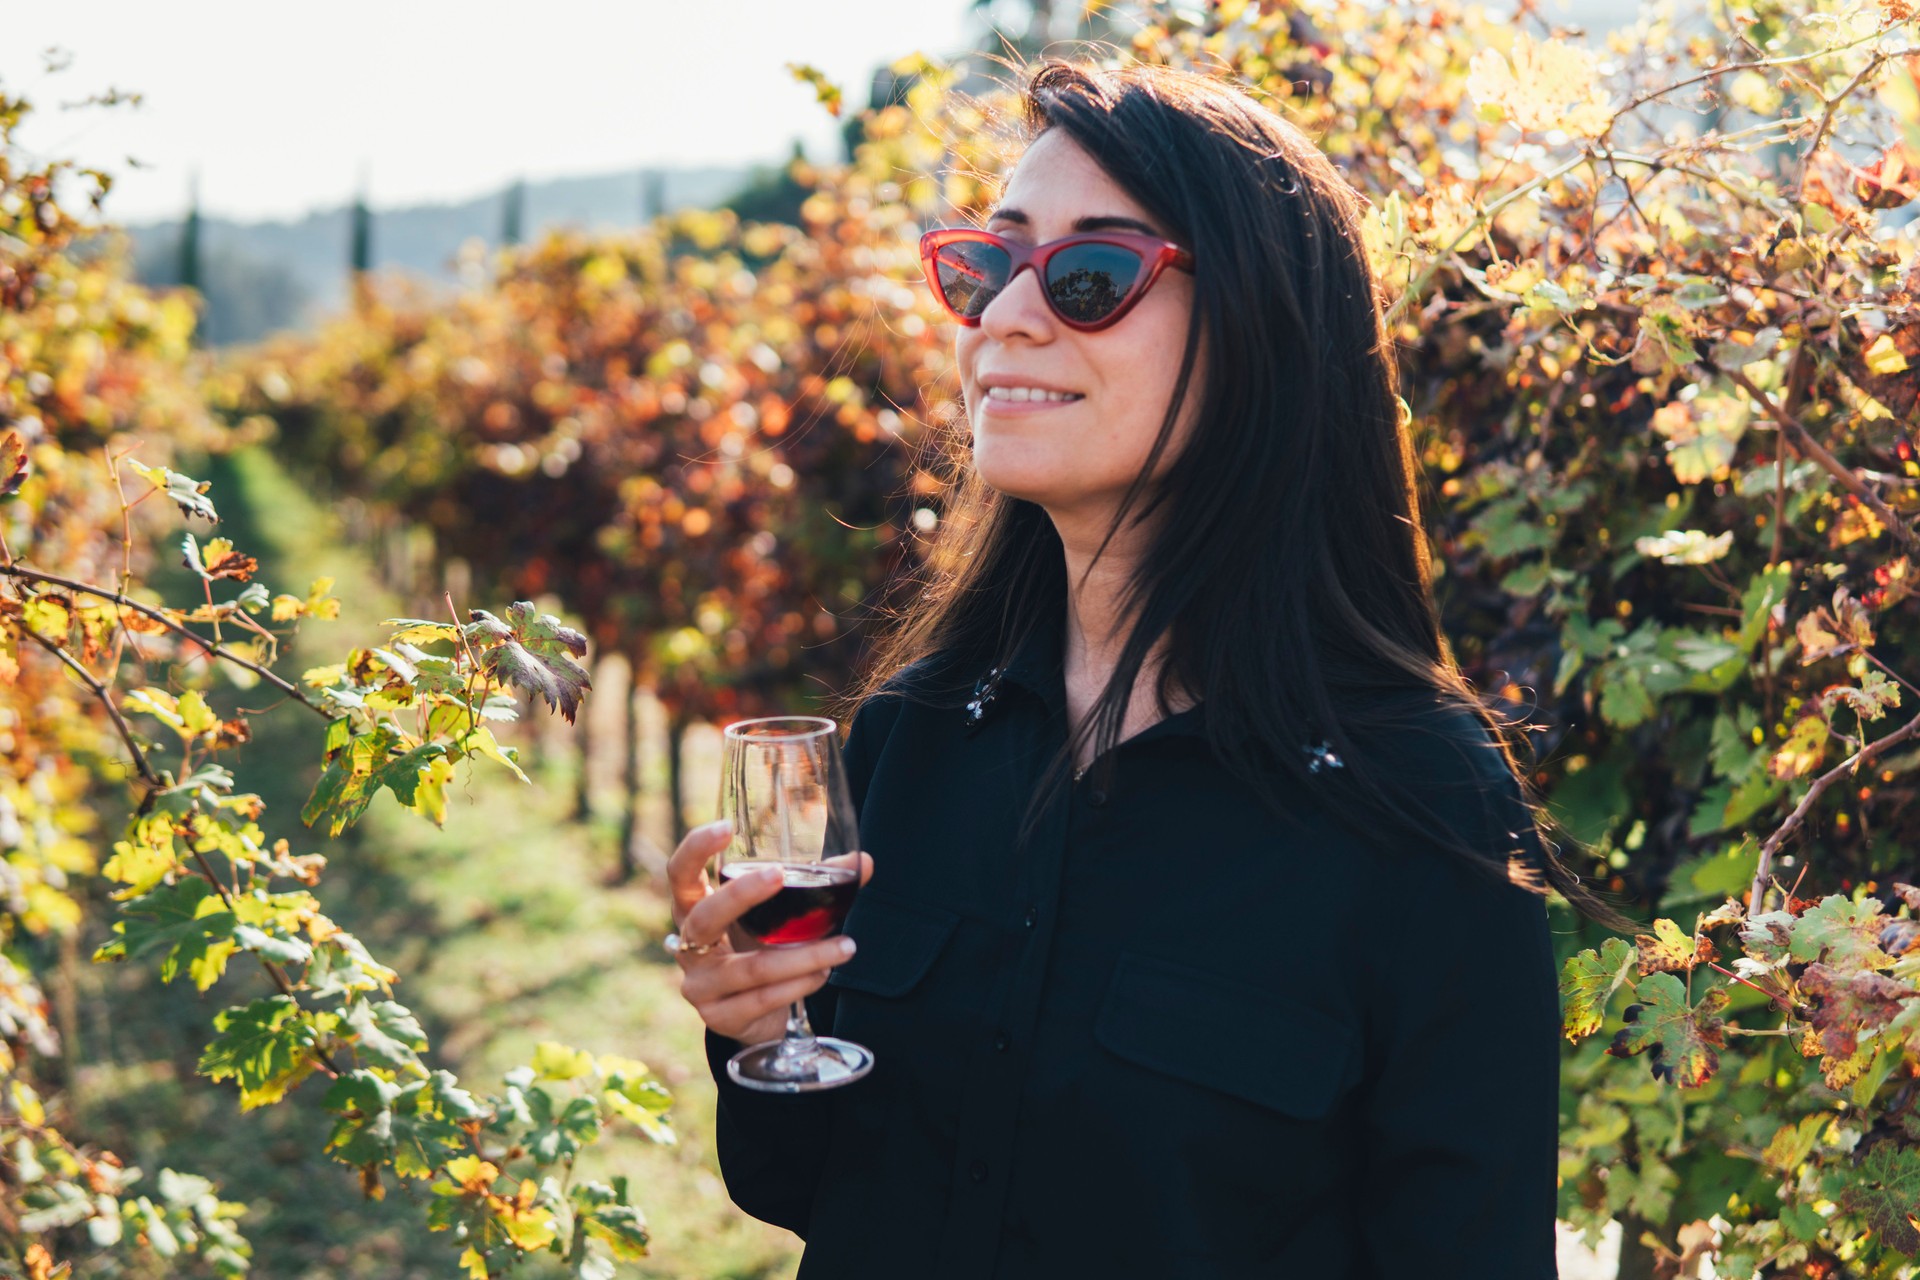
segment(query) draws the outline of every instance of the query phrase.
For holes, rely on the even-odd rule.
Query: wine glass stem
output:
[[[818,1052],[817,1042],[810,1025],[804,1001],[796,1000],[790,1006],[785,1033],[775,1060],[775,1069],[797,1069],[808,1065]]]

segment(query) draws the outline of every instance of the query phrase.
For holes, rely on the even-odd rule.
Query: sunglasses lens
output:
[[[964,318],[976,318],[1006,285],[1010,258],[1004,250],[990,243],[962,240],[945,244],[937,250],[935,261],[939,289],[948,307],[958,316]]]
[[[1068,247],[1055,254],[1048,263],[1046,287],[1054,308],[1065,318],[1076,323],[1095,323],[1113,313],[1138,278],[1143,260],[1137,252],[1118,245],[1087,243]]]

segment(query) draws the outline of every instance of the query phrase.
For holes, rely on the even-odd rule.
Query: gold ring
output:
[[[676,932],[670,932],[663,941],[663,946],[668,953],[676,956],[685,955],[696,956],[705,955],[719,945],[719,939],[703,944],[690,944]]]

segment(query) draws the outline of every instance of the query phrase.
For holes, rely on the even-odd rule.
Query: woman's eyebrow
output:
[[[1072,231],[1078,233],[1105,230],[1133,230],[1159,238],[1164,234],[1157,228],[1139,219],[1121,215],[1093,215],[1079,218],[1072,225]],[[986,222],[1004,221],[1023,226],[1031,226],[1031,219],[1021,210],[1010,207],[1002,207],[991,211]]]

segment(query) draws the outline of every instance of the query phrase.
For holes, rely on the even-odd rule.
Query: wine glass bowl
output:
[[[724,727],[719,816],[732,820],[732,834],[719,856],[718,871],[724,882],[771,867],[781,871],[783,885],[773,896],[741,913],[735,927],[763,947],[802,946],[839,933],[860,883],[857,821],[842,769],[836,724],[826,718],[787,716],[743,720]],[[803,1001],[794,1001],[783,1038],[747,1047],[729,1059],[729,1076],[744,1087],[773,1092],[807,1092],[851,1083],[870,1071],[874,1057],[862,1045],[812,1034]]]

